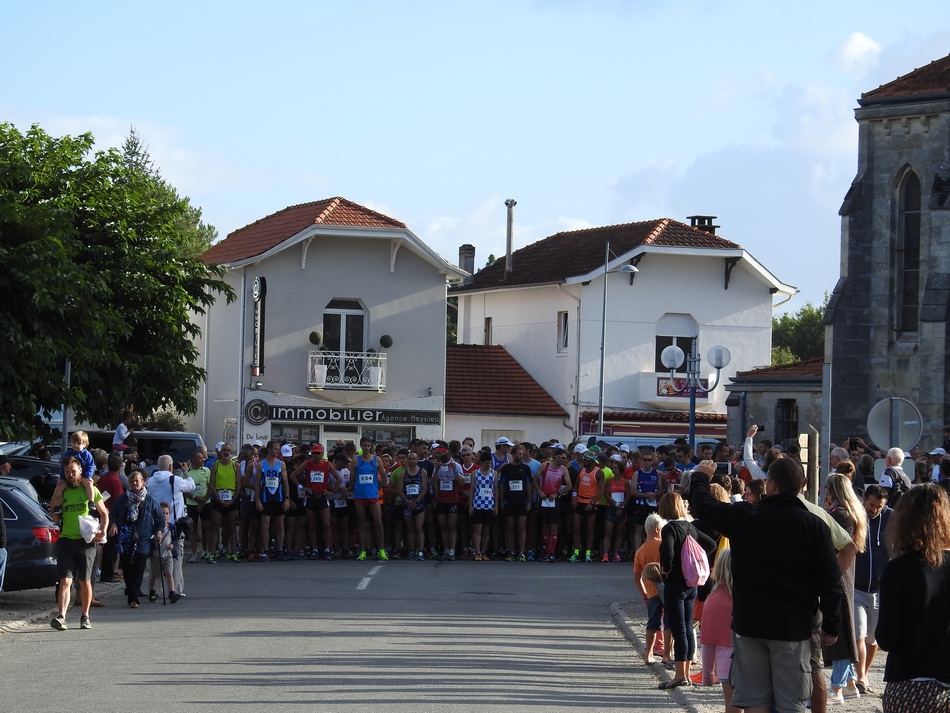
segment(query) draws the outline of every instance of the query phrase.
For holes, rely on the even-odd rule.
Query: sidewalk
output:
[[[643,669],[651,671],[658,685],[670,679],[672,674],[659,663],[648,666],[642,663],[643,656],[646,618],[642,602],[638,600],[614,603],[609,608],[609,612],[618,628],[636,650],[641,661],[640,665]],[[666,694],[691,713],[720,713],[725,709],[720,685],[709,687],[693,686],[676,688]],[[827,710],[838,710],[850,713],[879,713],[883,710],[879,694],[884,690],[883,672],[886,656],[885,652],[878,652],[869,675],[871,685],[878,695],[863,696],[859,699],[847,701],[842,705],[829,705]],[[826,687],[830,676],[830,667],[825,672]],[[695,673],[699,668],[694,665],[691,672]]]

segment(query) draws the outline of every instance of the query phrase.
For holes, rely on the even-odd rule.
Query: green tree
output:
[[[92,153],[92,135],[52,137],[36,125],[23,134],[10,124],[0,123],[0,337],[0,437],[11,440],[49,433],[38,414],[46,415],[66,404],[77,419],[112,428],[116,411],[133,405],[140,414],[162,409],[193,413],[197,408],[196,392],[206,374],[196,363],[199,329],[191,317],[203,314],[219,294],[234,300],[233,290],[222,280],[223,268],[206,265],[188,251],[188,239],[180,226],[189,220],[191,205],[173,192],[155,190],[155,172],[127,162],[117,150]],[[67,361],[71,364],[71,380],[68,386],[64,374]]]
[[[790,353],[793,361],[803,360],[824,355],[824,341],[825,335],[824,318],[829,298],[827,292],[823,303],[819,308],[808,302],[793,314],[786,313],[780,318],[773,317],[772,339],[773,351],[773,364],[790,363],[785,361],[776,361],[776,359],[787,359]]]

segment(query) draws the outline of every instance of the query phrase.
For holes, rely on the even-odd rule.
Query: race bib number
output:
[[[646,503],[649,507],[657,507],[658,505],[657,500],[653,499],[648,499],[647,498]]]
[[[541,502],[541,507],[552,508],[556,507],[556,500],[543,499]]]
[[[509,481],[509,490],[513,492],[519,492],[523,490],[523,481],[519,480]]]
[[[420,490],[420,486],[417,484],[408,484],[405,489],[406,495],[409,497],[415,497],[419,495]]]
[[[228,490],[218,490],[217,492],[219,501],[223,503],[228,503],[232,501],[233,497],[232,491]]]
[[[471,475],[469,474],[463,474],[463,480],[466,485],[469,485],[471,482]]]
[[[375,481],[374,475],[366,473],[361,473],[358,480],[359,484],[364,485],[372,485]]]
[[[276,476],[269,476],[265,478],[265,484],[268,490],[275,492],[278,487],[279,483],[279,478]]]
[[[342,497],[338,497],[333,499],[333,506],[336,508],[346,508],[347,504],[346,498]]]
[[[454,482],[450,480],[441,480],[439,484],[440,491],[452,491],[454,488]]]
[[[200,482],[196,483],[196,487],[193,493],[193,496],[201,497],[205,497],[207,490],[207,483]]]
[[[493,495],[493,490],[488,487],[482,487],[478,489],[478,497],[484,499],[490,499]]]
[[[312,471],[310,475],[310,483],[324,483],[324,474],[319,471]]]
[[[624,494],[620,492],[612,492],[611,496],[614,502],[618,504],[622,504],[624,500]]]

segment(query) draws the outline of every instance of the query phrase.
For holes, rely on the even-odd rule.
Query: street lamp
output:
[[[600,384],[598,418],[598,428],[603,435],[604,431],[605,368],[607,311],[607,275],[613,273],[633,274],[639,272],[638,268],[633,265],[623,265],[619,270],[608,271],[610,252],[609,241],[605,246],[604,279],[602,313],[602,333],[600,367]]]
[[[676,393],[682,393],[688,388],[690,392],[690,405],[689,438],[690,446],[695,449],[696,391],[700,383],[700,359],[698,355],[698,336],[692,336],[690,357],[686,357],[687,371],[687,378],[686,383],[682,388],[676,389],[675,370],[683,364],[685,355],[682,349],[675,345],[668,346],[661,353],[661,364],[670,370],[670,388]],[[725,346],[717,345],[710,349],[707,355],[707,360],[716,371],[715,380],[706,390],[707,394],[715,390],[719,384],[722,369],[728,365],[731,360],[731,354]]]

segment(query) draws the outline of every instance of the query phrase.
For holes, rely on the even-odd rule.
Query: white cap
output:
[[[582,444],[577,444],[573,449],[575,453],[577,453],[582,454],[587,452],[587,447]]]
[[[929,455],[947,455],[947,453],[945,449],[941,447],[938,447],[929,453]]]
[[[550,446],[551,448],[558,449],[565,449],[565,445],[559,442],[557,442]]]
[[[286,458],[287,457],[292,457],[293,453],[292,447],[286,444],[281,447],[281,456]]]
[[[259,440],[254,440],[251,444],[252,446],[261,447],[263,446],[263,443]]]
[[[216,444],[215,449],[216,451],[221,452],[220,451],[225,444],[225,443],[226,442],[222,441]]]
[[[621,462],[623,461],[623,458],[618,454],[612,454],[610,458],[612,461]]]
[[[630,449],[628,445],[626,444],[621,443],[619,446],[619,450],[622,452],[626,453],[630,453]]]
[[[514,446],[512,445],[516,445],[506,437],[502,436],[496,440],[496,446],[499,445]]]

